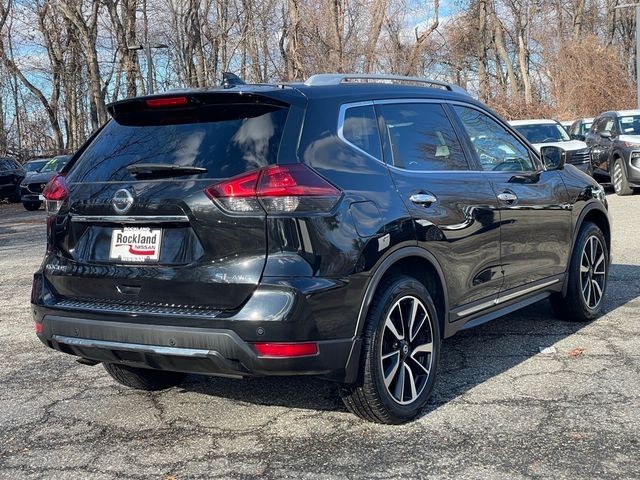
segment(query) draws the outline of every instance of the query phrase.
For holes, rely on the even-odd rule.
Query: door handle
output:
[[[498,199],[503,202],[510,203],[511,203],[515,202],[518,198],[514,193],[508,192],[504,192],[497,195]]]
[[[434,195],[426,193],[418,193],[410,195],[410,201],[415,204],[424,206],[428,207],[429,206],[437,201],[437,199]]]

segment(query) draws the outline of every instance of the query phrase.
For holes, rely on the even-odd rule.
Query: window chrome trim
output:
[[[343,132],[345,119],[347,110],[354,108],[370,106],[374,107],[374,101],[363,101],[361,102],[347,103],[340,106],[337,129],[337,135],[340,140],[355,150],[369,158],[384,164],[384,162],[346,139]],[[379,136],[379,130],[376,122],[376,130]],[[382,146],[379,138],[380,148],[382,152]],[[375,108],[374,113],[375,115]]]
[[[141,215],[137,216],[117,215],[77,215],[71,214],[70,217],[71,221],[82,223],[112,223],[125,224],[148,223],[189,223],[189,217],[185,215]]]
[[[475,105],[458,100],[431,98],[395,98],[391,99],[382,99],[345,103],[340,105],[339,112],[337,130],[337,135],[340,140],[363,155],[384,165],[389,168],[402,172],[410,172],[420,174],[440,174],[444,173],[465,174],[471,173],[490,174],[498,174],[502,173],[517,174],[530,174],[539,171],[547,171],[545,166],[538,152],[529,146],[527,142],[522,140],[521,136],[510,125],[506,124],[496,117],[490,112]],[[391,104],[414,104],[417,103],[431,103],[455,105],[474,109],[486,115],[508,131],[536,158],[539,164],[535,165],[540,170],[528,171],[511,171],[507,172],[501,171],[485,170],[481,169],[475,170],[471,168],[467,170],[411,170],[403,169],[387,163],[383,160],[375,157],[349,141],[344,137],[343,130],[346,111],[351,108]],[[462,145],[463,150],[466,148]]]

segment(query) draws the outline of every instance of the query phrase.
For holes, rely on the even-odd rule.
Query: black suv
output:
[[[22,166],[16,159],[9,157],[0,157],[0,199],[7,198],[13,202],[20,202],[20,185],[26,174],[25,170]]]
[[[640,188],[640,110],[629,110],[627,111],[614,111],[602,113],[595,119],[589,132],[586,137],[586,143],[590,148],[595,177],[603,177],[604,181],[610,180],[617,195],[632,195],[635,188]]]
[[[609,265],[610,229],[604,192],[593,179],[563,161],[559,148],[543,147],[546,167],[533,147],[490,110],[457,86],[413,78],[326,74],[313,76],[305,84],[247,85],[176,92],[121,101],[107,107],[113,119],[91,138],[44,191],[49,216],[47,254],[34,279],[32,299],[37,335],[48,346],[79,357],[82,364],[100,363],[121,384],[140,389],[162,389],[179,383],[186,372],[238,377],[257,375],[315,375],[339,382],[346,407],[363,418],[393,424],[413,418],[428,399],[435,381],[442,339],[548,297],[566,319],[585,321],[595,318],[601,310]]]

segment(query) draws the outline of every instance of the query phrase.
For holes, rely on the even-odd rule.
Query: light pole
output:
[[[636,41],[636,73],[637,95],[637,105],[640,110],[640,3],[631,3],[617,6],[614,8],[617,9],[635,7]]]
[[[151,52],[151,48],[158,49],[164,49],[169,47],[165,44],[160,44],[152,45],[149,43],[145,43],[147,44],[143,44],[132,46],[128,46],[128,50],[144,50],[146,56],[147,66],[147,94],[154,94],[153,79],[153,62]]]

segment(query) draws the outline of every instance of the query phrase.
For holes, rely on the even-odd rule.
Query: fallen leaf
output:
[[[585,348],[583,347],[576,347],[568,352],[568,355],[573,358],[578,357],[585,351]]]

